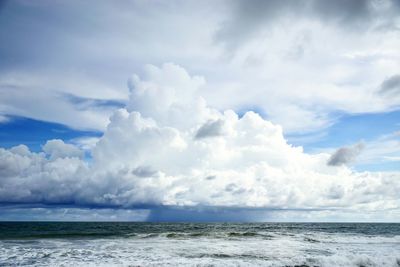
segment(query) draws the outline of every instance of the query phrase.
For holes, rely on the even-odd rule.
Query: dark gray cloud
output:
[[[151,167],[147,166],[140,166],[136,168],[131,172],[138,177],[151,177],[157,174],[157,171],[152,169]]]
[[[311,9],[310,11],[315,13],[320,19],[325,21],[329,20],[333,20],[341,23],[350,24],[357,24],[367,22],[371,17],[373,10],[373,1],[369,0],[340,0],[330,1],[316,0],[312,2]]]
[[[60,97],[64,98],[69,102],[72,104],[76,105],[76,106],[84,109],[90,107],[109,107],[122,108],[126,105],[123,101],[113,100],[109,100],[90,98],[78,96],[68,93],[60,93]]]
[[[360,32],[373,27],[377,27],[385,25],[387,29],[391,29],[388,26],[395,24],[395,18],[399,18],[400,1],[394,0],[338,0],[334,1],[314,0],[292,1],[294,0],[273,0],[269,1],[257,0],[252,1],[238,0],[233,2],[231,12],[231,16],[222,24],[220,29],[216,33],[215,37],[216,41],[225,44],[228,49],[235,49],[253,36],[257,34],[260,29],[271,28],[275,22],[279,22],[281,19],[290,18],[293,23],[305,18],[335,25],[343,30],[358,30]]]
[[[216,176],[214,175],[210,175],[205,178],[207,180],[215,180],[216,178]]]
[[[343,187],[339,185],[334,185],[336,186],[333,186],[329,189],[327,197],[331,199],[339,199],[343,198],[345,192],[344,191]]]
[[[236,0],[238,1],[233,1],[232,8],[232,17],[222,25],[221,29],[216,34],[216,40],[224,43],[228,46],[232,46],[233,49],[239,43],[243,42],[257,32],[261,28],[263,24],[267,24],[275,19],[279,16],[286,14],[292,9],[298,9],[302,7],[300,1],[291,1],[293,0],[282,1],[277,0],[265,1],[261,0],[249,1]]]
[[[196,140],[197,139],[212,137],[223,135],[223,130],[224,122],[221,120],[218,120],[214,121],[210,121],[201,126],[198,130],[195,136]]]
[[[389,96],[398,95],[400,94],[400,75],[398,74],[399,75],[394,75],[390,77],[383,81],[379,93],[385,95]]]
[[[348,164],[354,161],[356,157],[360,154],[364,147],[364,143],[359,143],[355,145],[350,147],[343,147],[338,149],[332,154],[327,163],[328,165],[333,166],[338,166]]]

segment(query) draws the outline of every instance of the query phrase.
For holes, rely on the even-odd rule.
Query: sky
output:
[[[400,0],[288,0],[146,1],[142,0],[120,1],[2,0],[0,4],[0,220],[133,221],[368,221],[399,222],[400,216]]]

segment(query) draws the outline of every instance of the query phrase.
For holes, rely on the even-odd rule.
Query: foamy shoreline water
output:
[[[400,266],[400,224],[244,224],[223,223],[203,224],[107,223],[19,223],[15,225],[0,223],[0,266],[18,266],[22,265],[39,266],[209,266]]]

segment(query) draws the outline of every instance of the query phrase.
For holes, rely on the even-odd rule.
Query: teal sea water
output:
[[[78,222],[0,222],[0,266],[169,266],[360,266],[400,266],[400,224],[346,223],[182,223]]]

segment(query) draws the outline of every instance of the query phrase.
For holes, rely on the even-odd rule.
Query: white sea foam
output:
[[[292,266],[300,265],[313,266],[400,266],[400,236],[373,236],[342,234],[316,233],[309,233],[293,234],[275,234],[266,238],[262,235],[250,237],[211,237],[207,236],[197,237],[166,235],[133,236],[128,238],[76,239],[0,240],[0,266],[30,265],[35,266],[152,266],[156,265],[173,266]]]

